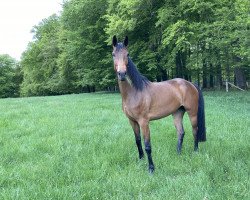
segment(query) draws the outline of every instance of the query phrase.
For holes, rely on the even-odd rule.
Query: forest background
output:
[[[152,81],[162,81],[178,77],[197,83],[203,88],[223,88],[225,79],[232,82],[242,88],[247,88],[247,82],[250,78],[250,20],[249,16],[250,4],[249,0],[120,0],[69,0],[63,2],[61,15],[52,15],[33,27],[34,40],[29,43],[19,62],[8,55],[0,55],[0,97],[37,96],[89,92],[104,90],[112,91],[116,90],[117,83],[113,67],[111,54],[112,50],[111,39],[116,34],[121,42],[126,34],[129,38],[129,51],[130,55],[142,74]]]

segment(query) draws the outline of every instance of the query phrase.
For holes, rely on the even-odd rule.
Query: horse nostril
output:
[[[126,78],[126,72],[122,72],[118,71],[117,73],[119,80],[124,81]]]

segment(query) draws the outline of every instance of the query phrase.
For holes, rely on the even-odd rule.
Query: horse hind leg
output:
[[[197,124],[197,116],[196,112],[193,112],[189,111],[188,113],[192,127],[192,129],[194,140],[194,151],[198,151],[198,144],[197,129],[198,131]]]
[[[183,116],[185,112],[185,110],[182,106],[181,108],[179,108],[176,112],[172,114],[174,119],[174,124],[176,128],[177,132],[178,139],[177,146],[177,151],[179,155],[181,152],[183,140],[185,134],[183,126]]]

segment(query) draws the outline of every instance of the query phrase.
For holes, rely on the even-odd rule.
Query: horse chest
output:
[[[146,111],[145,106],[145,102],[141,101],[137,102],[133,102],[129,101],[130,102],[124,102],[123,105],[123,111],[127,117],[131,118],[136,120],[140,118],[144,115]]]

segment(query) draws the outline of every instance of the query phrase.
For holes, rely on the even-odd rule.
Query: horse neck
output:
[[[135,88],[127,81],[129,80],[124,80],[126,81],[118,81],[120,91],[122,98],[124,101],[127,100],[130,96],[135,94],[136,92]]]

